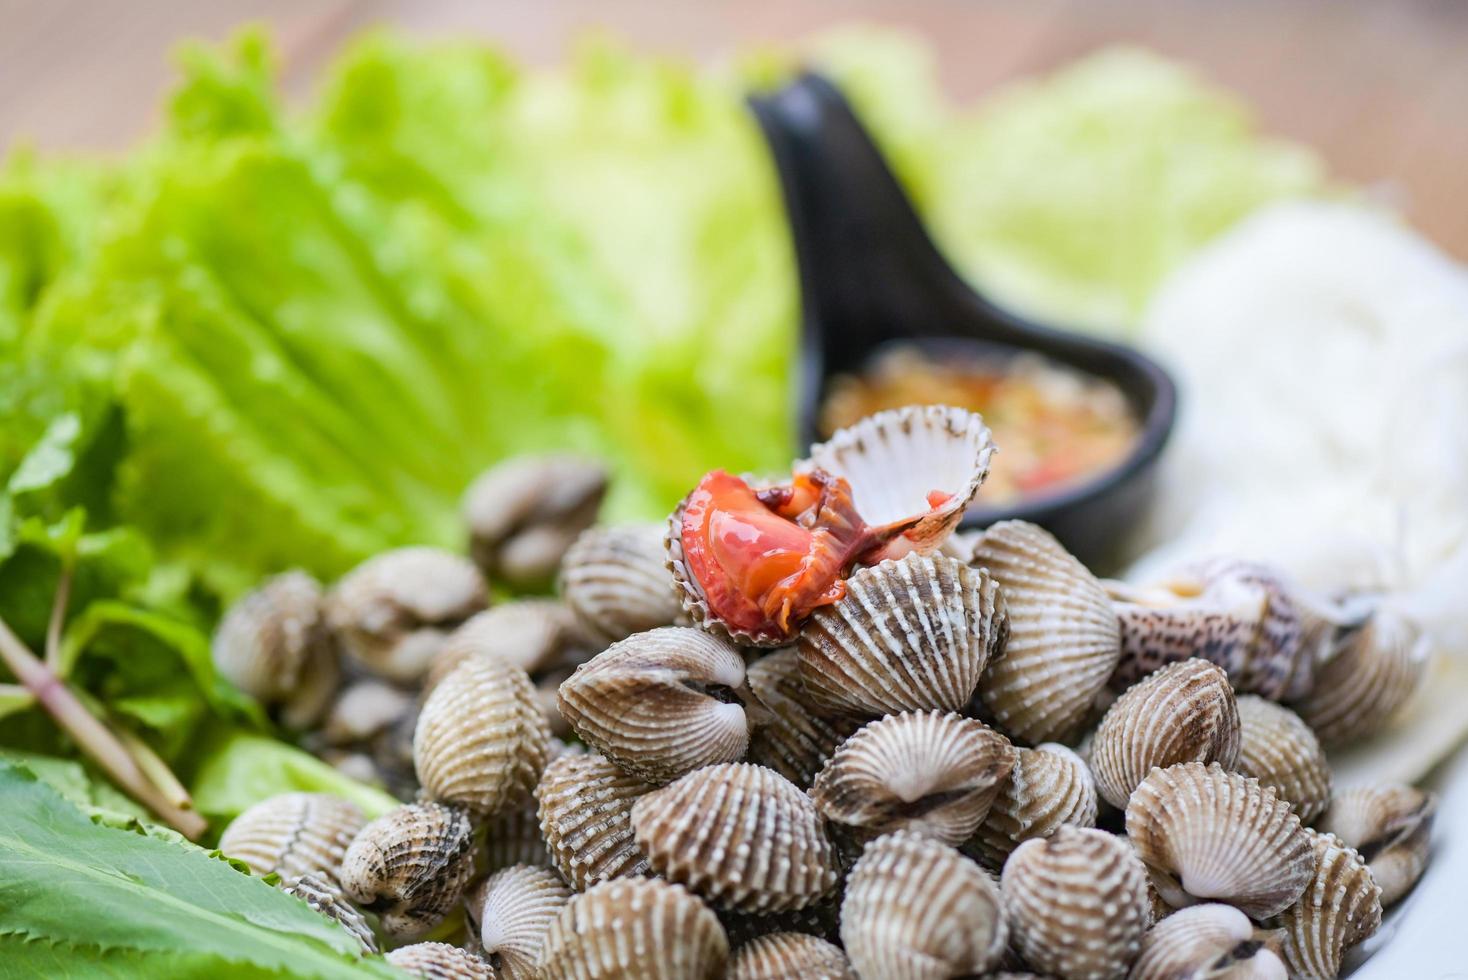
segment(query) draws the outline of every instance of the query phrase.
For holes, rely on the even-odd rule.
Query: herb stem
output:
[[[61,669],[61,639],[72,585],[74,564],[70,561],[64,561],[60,573],[50,615],[45,642],[45,664],[52,672],[59,673]]]

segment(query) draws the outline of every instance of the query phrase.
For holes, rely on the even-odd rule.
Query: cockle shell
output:
[[[661,524],[632,524],[590,528],[581,534],[566,555],[560,573],[560,594],[589,632],[604,642],[613,642],[641,632],[686,622],[666,561]]]
[[[805,792],[771,770],[745,763],[705,766],[638,800],[631,810],[635,837],[653,870],[721,906],[742,911],[773,912],[804,907],[821,899],[837,882],[834,851],[825,834],[822,817]]]
[[[630,814],[635,802],[656,787],[626,773],[600,755],[567,755],[549,764],[535,793],[539,803],[539,823],[555,867],[567,883],[581,891],[600,881],[618,877],[647,874],[649,866],[634,837]]]
[[[496,980],[496,973],[489,963],[471,953],[443,942],[423,942],[396,948],[386,955],[387,962],[398,969],[426,980]]]
[[[817,609],[802,629],[797,641],[801,678],[810,700],[819,710],[869,718],[907,710],[937,709],[960,712],[968,702],[989,659],[1002,649],[1008,629],[1003,598],[987,573],[946,557],[911,554],[858,571],[846,580],[846,594],[840,601]]]
[[[892,714],[865,726],[839,747],[816,779],[810,796],[829,821],[855,830],[860,837],[872,837],[894,830],[913,830],[955,846],[967,840],[979,826],[1015,764],[1015,750],[1006,739],[978,721],[955,714],[934,711]]]
[[[563,602],[549,599],[521,599],[492,607],[474,615],[447,638],[431,664],[424,685],[429,691],[463,660],[477,656],[492,656],[516,666],[533,675],[572,660],[579,662],[601,645],[588,635],[574,613]]]
[[[1167,917],[1150,930],[1143,939],[1141,952],[1127,980],[1287,980],[1286,968],[1277,951],[1277,938],[1259,929],[1238,909],[1223,904],[1205,904],[1181,910]]]
[[[292,883],[283,885],[282,891],[303,901],[314,911],[338,923],[359,942],[364,952],[374,954],[378,952],[376,938],[362,913],[344,899],[336,885],[326,878],[313,874],[304,874]]]
[[[330,884],[337,882],[337,871],[351,842],[363,826],[364,816],[355,804],[326,794],[306,793],[287,793],[268,798],[250,807],[233,820],[220,838],[219,848],[225,855],[244,861],[256,875],[278,874],[284,883],[290,884],[309,874],[318,875]]]
[[[474,564],[461,556],[429,547],[411,547],[385,552],[363,562],[338,582],[326,598],[326,619],[345,652],[373,674],[400,683],[413,683],[422,677],[447,636],[463,622],[488,604],[487,584]]]
[[[729,955],[729,945],[722,926],[712,911],[682,886],[651,878],[629,878],[603,882],[572,898],[548,929],[539,977],[549,980],[722,980]]]
[[[409,798],[419,790],[413,766],[412,739],[418,713],[418,698],[402,688],[374,678],[356,680],[340,692],[316,735],[325,746],[316,753],[356,778],[369,782],[380,782],[396,795]]]
[[[1395,903],[1411,889],[1424,870],[1428,857],[1431,829],[1437,806],[1437,796],[1404,784],[1384,783],[1345,790],[1334,797],[1318,829],[1335,835],[1345,844],[1355,849],[1367,863],[1381,891],[1381,903],[1385,906]]]
[[[988,572],[999,585],[1008,611],[1009,636],[1001,654],[991,659],[977,691],[1000,729],[1024,743],[1069,742],[1086,720],[1094,700],[1114,670],[1120,655],[1118,623],[1108,598],[1096,578],[1047,531],[1023,521],[1003,521],[987,529],[978,540],[969,563]]]
[[[1210,765],[1193,762],[1154,770],[1140,783],[1126,808],[1126,829],[1160,894],[1171,906],[1182,907],[1209,900],[1227,903],[1260,920],[1280,913],[1299,898],[1311,876],[1310,838],[1297,817],[1272,788],[1262,787],[1257,780]]]
[[[1255,695],[1241,695],[1236,699],[1241,726],[1240,751],[1236,768],[1245,775],[1258,779],[1262,785],[1275,788],[1280,797],[1293,805],[1302,822],[1310,823],[1325,809],[1330,800],[1331,776],[1328,762],[1316,736],[1298,715],[1289,709]]]
[[[1102,980],[1123,975],[1138,953],[1148,922],[1147,876],[1140,860],[1125,840],[1100,830],[1061,826],[1049,838],[1026,841],[1018,846],[1003,866],[1002,885],[1006,915],[1016,949],[1030,967],[1073,980]]]
[[[532,798],[524,803],[505,809],[487,821],[484,828],[484,870],[491,872],[519,864],[553,868],[551,857],[540,828],[536,800]]]
[[[526,799],[538,781],[549,754],[549,732],[534,697],[533,688],[524,670],[492,657],[468,659],[442,680],[429,696],[420,711],[413,741],[414,764],[420,783],[429,798],[467,808],[487,816]]]
[[[1100,795],[1114,807],[1125,808],[1133,790],[1154,767],[1166,767],[1185,762],[1216,763],[1232,769],[1239,759],[1240,723],[1235,697],[1224,671],[1207,661],[1195,659],[1170,664],[1131,687],[1108,709],[1096,731],[1091,745],[1090,762]]]
[[[1076,753],[1058,743],[1044,743],[1032,749],[1016,748],[1016,761],[1009,779],[1002,784],[983,822],[964,850],[977,852],[997,866],[1003,862],[1017,845],[1028,839],[1049,837],[1059,826],[1093,827],[1096,820],[1098,804],[1095,782],[1089,769]]]
[[[746,671],[746,686],[751,699],[745,707],[753,728],[746,760],[769,767],[803,788],[808,788],[838,745],[860,727],[860,721],[840,716],[831,716],[812,708],[800,678],[799,655],[792,647],[772,652],[751,664]]]
[[[481,939],[480,954],[491,963],[502,978],[532,978],[540,958],[549,926],[571,898],[572,892],[555,872],[547,868],[521,865],[503,869],[490,875],[466,900],[470,930]]]
[[[482,473],[466,490],[461,511],[470,532],[470,549],[474,559],[490,576],[501,579],[517,589],[536,588],[550,581],[575,536],[594,522],[609,481],[605,466],[594,460],[567,453],[516,456]]]
[[[340,679],[339,657],[322,612],[322,589],[316,580],[302,571],[290,571],[270,579],[234,604],[222,619],[212,641],[212,657],[219,672],[241,690],[268,706],[279,706],[281,721],[286,727],[299,730],[315,723],[334,695]]]
[[[728,980],[858,980],[841,948],[819,937],[795,932],[776,932],[755,939],[739,948],[736,952],[728,974]]]
[[[937,980],[971,974],[982,974],[999,964],[1005,952],[1008,933],[1000,891],[978,865],[937,840],[906,832],[898,832],[870,842],[850,873],[841,911],[841,937],[852,965],[860,976],[896,980]]]
[[[584,741],[626,771],[653,782],[666,782],[702,765],[742,759],[750,738],[745,713],[734,692],[744,683],[744,661],[738,650],[723,640],[691,627],[667,627],[632,636],[615,644],[576,670],[559,688],[561,713]]]
[[[1312,874],[1299,901],[1283,912],[1275,923],[1282,929],[1283,955],[1291,977],[1300,980],[1330,980],[1338,975],[1345,951],[1372,935],[1380,925],[1382,914],[1379,888],[1361,856],[1332,835],[1307,831],[1313,853]]]
[[[764,914],[715,908],[716,913],[724,927],[732,947],[736,948],[752,940],[775,933],[787,932],[815,936],[834,943],[839,941],[841,890],[840,886],[816,902],[802,908]]]
[[[320,732],[328,745],[350,746],[369,742],[384,732],[405,715],[415,711],[416,701],[414,695],[399,687],[374,678],[366,678],[354,682],[342,690],[327,714]]]
[[[474,836],[468,810],[430,802],[404,805],[368,823],[357,835],[341,861],[340,880],[345,895],[366,910],[379,913],[381,927],[389,936],[404,937],[422,934],[437,925],[458,904],[474,871]]]
[[[1293,704],[1295,709],[1326,746],[1338,745],[1369,736],[1382,729],[1417,690],[1426,671],[1430,650],[1429,641],[1415,624],[1390,609],[1378,608],[1361,628],[1345,636],[1336,655],[1319,669],[1312,691]]]

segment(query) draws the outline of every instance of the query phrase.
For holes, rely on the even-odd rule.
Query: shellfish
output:
[[[999,866],[1018,844],[1028,839],[1049,837],[1059,826],[1093,827],[1096,820],[1098,803],[1095,782],[1089,769],[1076,753],[1057,743],[1045,743],[1033,748],[1016,748],[1016,761],[1009,779],[1002,784],[983,822],[964,850],[976,852]]]
[[[756,938],[738,949],[730,966],[727,980],[857,980],[845,953],[832,943],[815,936],[792,932],[777,932]]]
[[[374,954],[379,951],[375,936],[362,913],[344,899],[335,885],[326,879],[315,874],[304,874],[290,884],[283,885],[282,891],[303,901],[314,911],[338,923],[359,942],[364,952]]]
[[[1277,915],[1296,901],[1310,881],[1312,864],[1310,837],[1286,802],[1278,798],[1274,788],[1262,787],[1257,780],[1210,765],[1193,762],[1153,770],[1137,788],[1126,808],[1126,829],[1162,898],[1176,908],[1211,900],[1231,904],[1259,921]]]
[[[1015,764],[1015,751],[1007,740],[976,720],[935,711],[894,714],[868,724],[840,746],[816,779],[810,797],[829,821],[857,830],[858,836],[871,837],[890,831],[904,829],[924,833],[954,847],[971,837],[981,823]]]
[[[1277,923],[1282,930],[1282,952],[1291,977],[1301,980],[1329,980],[1339,973],[1345,951],[1372,935],[1381,924],[1380,890],[1361,856],[1332,835],[1307,831],[1313,855],[1312,872],[1300,900],[1282,913]]]
[[[775,772],[746,762],[707,766],[639,799],[632,807],[632,825],[637,842],[654,871],[723,907],[750,912],[774,912],[808,906],[829,892],[838,881],[834,853],[818,810],[805,793]]]
[[[548,927],[572,897],[572,892],[555,872],[547,868],[522,865],[503,869],[492,874],[466,900],[470,929],[481,941],[481,955],[490,962],[499,976],[513,980],[533,977],[542,953]]]
[[[1238,909],[1223,904],[1205,904],[1178,911],[1157,924],[1143,938],[1141,952],[1127,980],[1286,980],[1286,967],[1279,955],[1277,937],[1258,928]]]
[[[1235,696],[1222,669],[1204,660],[1194,659],[1170,664],[1131,687],[1108,709],[1094,735],[1089,759],[1100,795],[1113,806],[1124,809],[1133,791],[1153,767],[1166,767],[1185,762],[1218,763],[1229,769],[1237,764],[1240,744],[1240,723]]]
[[[515,865],[530,865],[551,868],[553,863],[539,824],[536,801],[532,798],[520,805],[507,808],[489,819],[484,827],[484,870],[491,872]]]
[[[1367,863],[1381,891],[1380,901],[1383,906],[1391,905],[1404,896],[1418,880],[1427,862],[1431,829],[1437,805],[1436,796],[1404,784],[1385,783],[1348,789],[1334,796],[1318,830],[1334,834],[1346,845],[1355,849]]]
[[[549,764],[536,791],[541,831],[556,869],[570,886],[582,891],[601,880],[648,873],[648,865],[634,837],[630,814],[635,802],[656,787],[627,774],[600,755],[566,755]]]
[[[546,980],[719,980],[723,977],[729,954],[728,941],[715,913],[681,886],[656,879],[629,878],[603,882],[572,898],[548,928],[539,976]]]
[[[845,582],[845,595],[837,602],[814,612],[797,639],[801,678],[811,702],[820,710],[861,717],[924,709],[961,711],[969,701],[989,659],[1004,646],[1009,624],[1003,597],[986,572],[945,557],[911,554],[857,571]]]
[[[337,871],[350,844],[363,825],[364,817],[356,804],[326,794],[288,793],[268,798],[250,807],[233,820],[220,838],[219,847],[224,854],[243,861],[258,875],[277,874],[288,886],[307,874],[314,874],[335,885]]]
[[[560,712],[584,741],[626,771],[652,782],[666,782],[700,766],[743,758],[750,736],[744,710],[734,691],[744,684],[745,667],[738,650],[717,637],[688,627],[667,627],[632,636],[615,644],[576,670],[559,688]]]
[[[746,759],[774,770],[801,787],[808,788],[838,745],[861,727],[858,720],[824,714],[811,706],[800,678],[799,655],[794,649],[787,648],[770,653],[751,664],[746,671],[746,688],[751,698],[745,709],[753,727]]]
[[[495,971],[489,963],[466,951],[443,942],[422,942],[400,947],[389,952],[385,958],[391,965],[402,971],[427,980],[495,980]]]
[[[586,632],[570,608],[562,602],[549,599],[521,599],[492,607],[476,614],[448,636],[429,668],[424,686],[429,691],[462,661],[474,656],[492,656],[518,667],[533,675],[572,660],[580,662],[583,649],[588,657],[593,646],[599,646]]]
[[[637,633],[686,622],[666,562],[661,526],[653,524],[633,524],[590,528],[582,533],[564,557],[559,578],[560,594],[587,631],[603,643],[615,642]]]
[[[841,911],[841,937],[851,963],[860,976],[897,980],[934,980],[983,973],[997,966],[1004,955],[1008,933],[1000,891],[978,865],[937,840],[899,831],[871,842],[850,872]]]
[[[327,748],[321,754],[339,768],[367,782],[381,782],[396,795],[408,798],[417,792],[418,784],[413,765],[412,739],[418,716],[418,700],[404,689],[377,679],[365,678],[353,682],[342,691],[330,709],[318,735]]]
[[[1259,780],[1261,785],[1275,788],[1280,797],[1293,805],[1302,822],[1310,823],[1322,812],[1330,801],[1331,775],[1327,760],[1316,736],[1298,715],[1289,709],[1254,695],[1241,695],[1236,699],[1241,726],[1240,749],[1236,770]]]
[[[978,689],[981,700],[1000,728],[1015,739],[1030,744],[1071,741],[1089,715],[1093,701],[1115,669],[1121,651],[1118,622],[1104,590],[1094,576],[1048,532],[1024,521],[1003,521],[987,529],[976,542],[969,564],[986,569],[1000,587],[1008,612],[1008,639],[1001,653],[990,660]]]
[[[1368,736],[1383,728],[1419,688],[1429,660],[1430,642],[1417,625],[1390,609],[1379,606],[1361,628],[1344,637],[1335,656],[1320,668],[1312,691],[1292,704],[1295,709],[1326,746],[1339,745]]]
[[[468,811],[431,802],[404,805],[368,823],[355,837],[342,859],[339,877],[345,895],[364,909],[379,913],[381,928],[391,937],[406,937],[421,934],[436,926],[459,902],[474,870],[474,837]]]

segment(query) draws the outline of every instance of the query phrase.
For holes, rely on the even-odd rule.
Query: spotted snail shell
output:
[[[1278,939],[1259,929],[1238,909],[1223,904],[1205,904],[1178,911],[1155,925],[1143,939],[1141,952],[1127,980],[1287,980],[1286,968],[1278,953]]]
[[[1126,829],[1162,897],[1176,908],[1211,900],[1227,903],[1260,920],[1276,915],[1295,902],[1309,881],[1311,872],[1310,840],[1298,818],[1272,788],[1262,787],[1257,780],[1223,770],[1219,765],[1189,763],[1153,770],[1140,784],[1126,808]]]
[[[1118,624],[1107,595],[1095,577],[1045,530],[1023,521],[1002,521],[986,530],[975,545],[970,564],[988,571],[1000,587],[1008,610],[1009,636],[1001,654],[990,660],[979,688],[980,698],[1001,729],[1023,743],[1068,742],[1079,731],[1120,656]]]
[[[219,848],[225,855],[244,861],[256,875],[278,874],[284,883],[290,884],[309,874],[315,874],[333,885],[345,852],[365,821],[356,804],[326,794],[288,793],[268,798],[247,809],[232,821],[220,838]]]
[[[559,689],[560,711],[583,741],[628,772],[654,782],[666,782],[700,766],[743,758],[749,737],[745,712],[734,692],[744,684],[745,664],[737,649],[721,639],[693,628],[669,627],[638,634],[615,644],[582,666]]]
[[[1217,762],[1230,769],[1237,763],[1240,743],[1240,722],[1235,697],[1223,670],[1203,660],[1188,660],[1169,665],[1130,688],[1109,708],[1092,738],[1090,761],[1100,795],[1118,809],[1126,806],[1129,796],[1151,769],[1186,762]]]
[[[801,678],[810,700],[820,710],[861,717],[921,709],[962,710],[968,702],[987,663],[1003,646],[1008,627],[1003,599],[987,573],[946,557],[913,554],[859,570],[847,579],[845,596],[834,604],[818,608],[804,626],[797,641]]]
[[[1139,859],[1126,841],[1103,831],[1062,826],[1048,838],[1027,841],[1018,846],[1003,866],[1002,885],[1006,914],[1017,952],[1034,968],[1068,978],[1103,978],[1121,976],[1137,955],[1148,922],[1147,875]]]
[[[1280,915],[1276,924],[1283,930],[1283,955],[1291,977],[1301,980],[1329,980],[1339,974],[1345,951],[1371,936],[1381,924],[1380,890],[1361,856],[1332,835],[1307,831],[1313,855],[1312,873],[1300,900]]]
[[[428,798],[461,806],[486,816],[524,800],[535,787],[548,756],[549,735],[527,675],[521,669],[491,657],[467,659],[430,693],[419,715],[413,741],[414,764],[420,782]]]
[[[473,954],[448,944],[440,942],[423,942],[400,947],[389,952],[386,957],[388,963],[400,970],[425,980],[495,980],[496,974],[491,965]]]
[[[606,644],[641,632],[686,622],[666,561],[661,524],[634,524],[590,528],[581,534],[566,555],[560,572],[560,593],[588,632]]]
[[[368,911],[378,912],[383,931],[392,937],[408,937],[424,933],[438,924],[459,902],[475,868],[473,829],[467,810],[430,802],[404,805],[368,823],[353,840],[341,862],[340,881],[346,896]]]
[[[579,657],[580,651],[599,645],[587,635],[576,617],[564,603],[549,599],[522,599],[496,606],[476,614],[448,636],[431,664],[425,680],[425,689],[430,690],[463,660],[478,656],[492,656],[518,667],[533,675]]]
[[[1431,829],[1437,805],[1437,796],[1404,784],[1386,783],[1345,790],[1335,796],[1319,826],[1320,831],[1333,833],[1346,845],[1355,849],[1367,863],[1381,891],[1381,904],[1390,906],[1404,896],[1418,880],[1427,862]]]
[[[1313,690],[1292,705],[1326,746],[1340,745],[1371,735],[1384,728],[1418,689],[1429,661],[1430,643],[1415,624],[1390,609],[1378,608],[1362,628],[1346,636],[1335,656],[1320,668]]]
[[[858,976],[898,980],[932,980],[983,973],[998,965],[1004,955],[1008,933],[1000,892],[984,871],[957,851],[930,838],[899,831],[871,842],[850,872],[841,911],[841,938]]]
[[[1241,736],[1237,770],[1245,775],[1258,779],[1263,786],[1274,787],[1282,799],[1292,804],[1303,823],[1309,823],[1322,813],[1330,801],[1331,775],[1327,760],[1316,736],[1297,714],[1289,709],[1254,695],[1241,695],[1236,699],[1241,725]]]
[[[408,547],[382,553],[358,565],[333,588],[326,601],[327,620],[345,652],[372,674],[400,683],[413,683],[421,678],[448,635],[463,622],[488,604],[487,584],[476,567],[467,558],[429,547]]]
[[[221,621],[212,641],[212,656],[218,671],[240,689],[267,706],[279,706],[281,722],[288,728],[303,729],[315,723],[334,695],[341,676],[337,652],[322,613],[322,589],[315,579],[302,571],[290,571],[272,578],[234,604]]]
[[[776,932],[755,939],[738,949],[730,966],[728,980],[858,980],[841,948],[819,937],[793,932]]]
[[[816,902],[836,885],[835,856],[818,809],[798,787],[769,769],[746,763],[709,765],[639,799],[632,807],[632,824],[637,841],[654,871],[723,907],[747,911],[772,912],[800,908]]]
[[[550,854],[540,828],[536,800],[532,798],[519,805],[508,808],[488,819],[484,828],[484,870],[491,872],[515,865],[531,865],[549,868],[553,866]]]
[[[901,829],[924,833],[954,847],[968,839],[980,825],[1015,764],[1015,751],[1006,739],[978,721],[953,714],[931,711],[891,715],[868,724],[840,746],[816,779],[810,796],[827,819],[857,831],[859,836],[870,837]]]
[[[746,706],[752,729],[747,760],[771,768],[799,786],[808,788],[838,745],[860,727],[860,720],[825,714],[812,707],[800,678],[799,655],[792,647],[770,653],[751,664],[746,670],[746,685],[750,698]]]
[[[729,957],[728,941],[715,913],[681,886],[650,878],[627,878],[600,883],[584,893],[574,896],[553,922],[547,932],[539,976],[546,980],[721,980]]]
[[[634,837],[631,819],[633,804],[656,787],[625,773],[599,754],[565,756],[548,765],[537,791],[540,826],[554,865],[566,882],[580,891],[602,880],[648,873],[648,865]]]
[[[964,849],[978,854],[997,865],[1001,864],[1017,845],[1028,839],[1049,837],[1059,826],[1093,827],[1096,821],[1098,805],[1095,783],[1089,769],[1076,753],[1056,743],[1044,743],[1032,749],[1016,749],[1016,762],[1009,779],[1003,784],[978,831]]]
[[[346,901],[332,881],[315,874],[306,874],[281,888],[284,892],[303,901],[314,911],[338,923],[359,942],[364,952],[374,954],[378,952],[377,942],[363,914]]]
[[[534,977],[550,924],[569,901],[573,893],[555,872],[546,868],[521,865],[503,869],[490,875],[466,900],[471,932],[480,938],[480,954],[494,966],[499,976],[512,979]]]

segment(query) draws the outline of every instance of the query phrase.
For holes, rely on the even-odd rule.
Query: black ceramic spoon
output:
[[[972,528],[1015,517],[1049,527],[1083,562],[1106,569],[1112,563],[1120,537],[1140,517],[1152,494],[1157,459],[1168,437],[1175,415],[1175,384],[1159,365],[1132,349],[1034,323],[994,305],[972,289],[941,256],[884,159],[838,90],[822,77],[808,72],[773,94],[752,97],[749,101],[771,148],[783,188],[798,263],[802,302],[801,423],[806,441],[816,438],[817,415],[832,376],[861,371],[882,348],[901,341],[937,354],[1004,355],[1028,349],[1114,383],[1124,393],[1141,424],[1140,438],[1127,457],[1113,468],[1083,482],[1006,506],[984,507],[982,494],[965,519]]]

